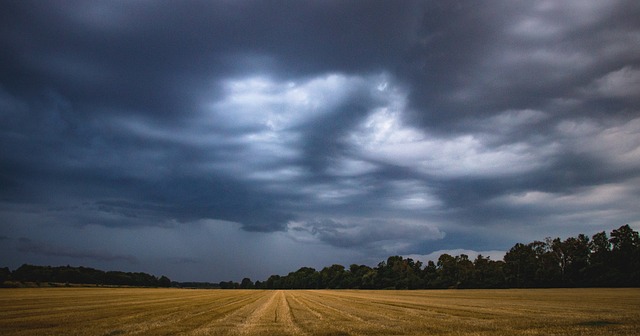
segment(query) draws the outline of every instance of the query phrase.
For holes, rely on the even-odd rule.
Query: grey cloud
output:
[[[338,220],[325,218],[291,223],[289,229],[293,238],[299,240],[316,239],[337,247],[356,247],[369,249],[380,255],[384,255],[390,250],[415,252],[410,249],[416,249],[419,244],[424,242],[442,239],[446,235],[435,226],[422,223],[378,219]]]
[[[627,21],[631,13],[640,11],[637,5],[625,1],[605,4],[600,3],[569,2],[545,5],[538,2],[518,2],[483,4],[466,3],[455,6],[436,4],[428,7],[423,22],[422,39],[414,52],[414,67],[408,69],[407,77],[413,82],[412,102],[416,108],[415,120],[437,132],[441,124],[451,131],[459,131],[459,121],[468,118],[479,120],[487,116],[514,109],[536,109],[548,112],[557,117],[565,117],[567,113],[586,113],[582,104],[578,110],[557,110],[552,106],[555,101],[576,99],[580,95],[577,89],[611,71],[638,64],[637,43],[631,42],[640,30],[638,23]],[[612,17],[620,17],[621,23],[612,24]],[[588,108],[595,114],[602,106]],[[629,41],[621,45],[620,39]]]
[[[348,72],[381,68],[387,61],[397,58],[412,26],[415,5],[396,6],[390,3],[355,2],[341,5],[329,3],[302,4],[294,2],[269,3],[249,2],[243,4],[190,2],[168,6],[161,3],[151,4],[121,3],[106,5],[74,3],[62,10],[52,4],[10,3],[2,19],[10,29],[4,30],[1,37],[6,47],[3,59],[5,77],[13,79],[11,89],[23,91],[31,96],[48,87],[57,87],[61,95],[71,97],[78,106],[107,108],[112,113],[137,113],[175,120],[196,110],[199,95],[216,93],[205,89],[213,85],[210,79],[236,72],[246,72],[246,68],[234,68],[236,59],[241,55],[263,56],[278,60],[276,66],[286,72],[293,69],[299,75],[331,71],[344,71]],[[113,24],[101,24],[112,20]]]
[[[371,98],[358,96],[350,97],[351,101],[339,106],[331,113],[309,122],[308,128],[305,133],[305,139],[303,145],[304,156],[305,155],[303,164],[307,165],[312,169],[321,171],[327,168],[331,158],[342,155],[349,150],[348,144],[343,143],[347,132],[355,127],[357,123],[367,116],[375,105],[370,102]]]
[[[638,88],[640,85],[640,70],[630,66],[624,66],[625,67],[612,71],[597,79],[595,79],[587,89],[587,94],[605,97],[623,99],[638,100],[640,96],[640,92]]]
[[[138,259],[134,256],[130,255],[124,255],[114,254],[107,251],[95,250],[79,250],[38,241],[33,241],[27,238],[21,237],[18,241],[17,251],[24,253],[29,253],[53,257],[68,257],[74,259],[86,259],[96,261],[110,261],[108,262],[119,261],[131,264],[135,264],[139,263]]]

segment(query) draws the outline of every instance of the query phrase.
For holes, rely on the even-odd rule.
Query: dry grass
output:
[[[300,335],[638,335],[640,328],[640,289],[464,290],[421,291],[324,291],[197,290],[114,288],[32,288],[28,289],[0,289],[0,335]]]

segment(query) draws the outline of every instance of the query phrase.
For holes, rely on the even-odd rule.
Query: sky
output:
[[[375,265],[393,254],[424,261],[435,260],[442,253],[490,256],[499,261],[514,244],[608,231],[626,224],[640,230],[640,2],[631,0],[494,1],[0,1],[0,265],[14,269],[23,264],[88,266],[105,270],[141,271],[185,281],[265,280],[270,274],[286,274],[306,265],[318,269],[334,263]]]

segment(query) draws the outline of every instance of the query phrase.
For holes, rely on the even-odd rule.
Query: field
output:
[[[342,291],[320,290],[298,291],[242,290],[139,289],[132,288],[33,288],[29,289],[0,289],[0,335],[295,335],[609,335],[637,335],[640,331],[640,289],[549,289],[527,290],[443,290],[421,291]]]

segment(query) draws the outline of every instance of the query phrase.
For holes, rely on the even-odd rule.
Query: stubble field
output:
[[[195,290],[173,289],[95,288],[33,288],[29,289],[0,289],[0,335],[289,335],[603,335],[638,335],[640,328],[640,289],[550,289],[526,290],[359,291],[306,290],[292,291],[250,290]]]

